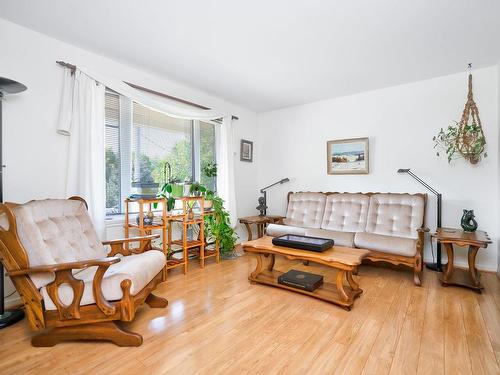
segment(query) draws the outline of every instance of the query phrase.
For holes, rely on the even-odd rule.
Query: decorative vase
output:
[[[467,232],[475,232],[477,229],[478,225],[476,219],[475,221],[474,211],[472,210],[468,210],[464,209],[463,211],[463,215],[461,219],[461,225],[464,231]]]

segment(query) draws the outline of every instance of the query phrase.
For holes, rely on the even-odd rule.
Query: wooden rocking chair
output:
[[[88,214],[86,202],[82,198],[74,197],[67,200],[54,199],[31,201],[22,205],[11,203],[0,204],[0,251],[1,259],[24,304],[27,318],[32,329],[43,331],[32,338],[32,346],[53,346],[61,341],[76,340],[101,340],[110,341],[120,346],[140,346],[143,340],[141,335],[124,331],[114,321],[133,321],[138,306],[145,302],[151,307],[162,308],[167,306],[167,300],[150,294],[162,279],[162,272],[165,265],[165,255],[160,251],[151,249],[151,240],[159,236],[155,235],[100,242]],[[139,248],[127,250],[124,243],[140,242]],[[112,249],[108,254],[105,245],[109,245]]]

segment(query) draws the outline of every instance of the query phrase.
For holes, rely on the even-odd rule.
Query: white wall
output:
[[[259,171],[258,182],[262,186],[284,177],[289,177],[291,182],[268,191],[269,213],[282,214],[286,211],[286,191],[337,191],[426,192],[424,188],[408,176],[396,174],[397,168],[410,168],[425,181],[443,194],[443,225],[459,227],[463,208],[474,209],[480,229],[488,231],[494,242],[486,251],[480,250],[477,261],[479,268],[496,271],[499,230],[498,197],[499,183],[498,127],[498,73],[496,66],[474,71],[474,92],[488,144],[489,156],[475,167],[459,159],[449,165],[445,159],[436,157],[432,139],[435,133],[455,120],[459,121],[465,103],[467,91],[467,73],[447,76],[400,86],[258,114],[259,131],[258,154]],[[326,171],[326,142],[329,140],[370,136],[370,175],[328,175]],[[427,223],[430,228],[435,228],[436,206],[434,195],[429,195]],[[460,264],[465,264],[463,249],[460,254]],[[430,252],[427,248],[425,259],[430,261]]]
[[[3,154],[5,167],[4,174],[4,197],[5,201],[24,202],[32,199],[47,198],[65,198],[65,179],[68,138],[57,134],[56,127],[62,79],[62,68],[54,62],[60,60],[91,68],[96,71],[210,107],[229,112],[239,117],[235,124],[235,153],[237,203],[238,215],[243,216],[255,212],[257,192],[257,163],[245,163],[239,161],[239,142],[241,138],[255,140],[257,135],[256,116],[253,112],[162,77],[156,76],[109,59],[0,19],[0,42],[2,49],[0,56],[0,75],[23,83],[29,88],[26,92],[8,97],[4,102],[3,119]],[[120,234],[116,227],[112,231],[112,235]],[[7,287],[6,294],[11,291]],[[245,233],[239,228],[238,232]]]

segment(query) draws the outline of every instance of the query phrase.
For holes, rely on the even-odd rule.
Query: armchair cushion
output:
[[[161,251],[155,250],[144,251],[144,253],[121,257],[121,261],[110,266],[104,275],[101,286],[104,297],[107,301],[113,301],[120,300],[124,294],[119,283],[126,279],[130,279],[132,283],[130,291],[131,295],[135,295],[139,292],[161,271],[165,264],[166,260],[165,256]],[[84,290],[80,305],[82,306],[96,303],[95,302],[92,289],[94,275],[98,267],[91,267],[74,273],[75,278],[84,281]],[[63,284],[58,288],[59,298],[64,304],[68,305],[72,302],[73,296],[73,290],[69,285]],[[46,310],[55,310],[57,309],[47,292],[45,285],[41,290]]]
[[[30,267],[61,263],[65,263],[93,259],[106,258],[107,251],[98,238],[84,203],[78,200],[56,199],[35,200],[18,206],[13,209],[16,219],[17,229],[20,241],[27,253]],[[53,281],[54,277],[49,273],[29,275],[37,288],[42,287]]]

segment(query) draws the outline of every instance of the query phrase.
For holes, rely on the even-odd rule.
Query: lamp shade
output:
[[[19,93],[26,90],[28,88],[23,84],[18,82],[4,77],[0,77],[0,92],[2,95],[5,94],[14,94]]]

